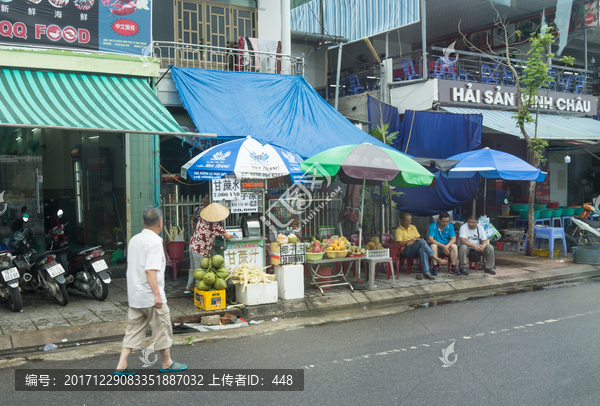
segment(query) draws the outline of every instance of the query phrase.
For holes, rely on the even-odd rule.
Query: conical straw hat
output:
[[[202,210],[200,214],[201,218],[209,222],[219,222],[227,218],[230,214],[230,210],[226,207],[218,203],[212,203]]]

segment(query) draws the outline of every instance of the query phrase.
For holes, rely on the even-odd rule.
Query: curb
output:
[[[569,267],[544,270],[544,274],[533,278],[529,275],[519,275],[496,278],[492,277],[440,283],[430,283],[416,286],[372,291],[355,291],[351,293],[283,301],[272,304],[245,307],[241,309],[225,309],[218,312],[205,312],[189,316],[172,318],[175,323],[188,322],[199,322],[200,317],[228,312],[249,320],[284,316],[288,319],[305,316],[314,317],[332,311],[350,310],[368,305],[415,305],[434,299],[439,300],[470,294],[474,296],[485,296],[503,292],[518,291],[525,287],[533,287],[555,282],[584,280],[600,276],[600,266],[586,265],[575,265]],[[104,341],[118,341],[122,339],[126,325],[126,320],[52,329],[23,333],[17,333],[0,336],[0,357],[10,357],[20,353],[40,351],[46,343],[62,343],[63,338],[67,340],[61,347],[74,346],[78,343],[86,343]],[[210,336],[221,336],[235,330],[207,333],[191,333],[194,337],[206,339]]]

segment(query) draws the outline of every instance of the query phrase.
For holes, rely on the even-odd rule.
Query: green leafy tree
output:
[[[537,138],[538,119],[540,103],[537,93],[555,79],[548,74],[548,70],[555,55],[550,50],[550,45],[555,42],[555,33],[552,28],[545,25],[541,26],[538,32],[533,33],[529,40],[530,48],[526,55],[527,58],[523,74],[520,76],[510,56],[519,51],[509,46],[515,35],[518,39],[522,33],[517,30],[510,36],[505,20],[490,1],[491,6],[496,12],[495,26],[503,32],[505,45],[503,54],[499,55],[491,51],[484,51],[468,40],[467,36],[462,35],[468,45],[485,54],[494,53],[497,61],[512,73],[516,89],[516,111],[513,118],[527,144],[528,162],[537,169],[544,160],[544,150],[548,145],[547,141]],[[535,181],[530,181],[529,188],[528,235],[534,236],[534,223]],[[535,237],[528,239],[525,254],[529,256],[533,255]],[[559,60],[564,66],[573,65],[574,58],[567,56],[562,56]],[[527,130],[526,125],[534,123],[533,135]],[[488,42],[487,49],[492,48]]]

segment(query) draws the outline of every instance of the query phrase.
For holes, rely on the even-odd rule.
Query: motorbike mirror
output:
[[[27,214],[23,214],[23,221],[26,222],[29,220],[29,215]]]
[[[57,213],[57,215],[59,218],[62,217],[63,213],[63,210],[61,209],[59,209]]]

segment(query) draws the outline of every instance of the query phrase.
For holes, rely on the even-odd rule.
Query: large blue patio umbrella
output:
[[[477,175],[484,176],[487,184],[487,178],[497,179],[512,180],[534,181],[541,182],[545,179],[545,173],[539,169],[534,167],[525,161],[511,154],[488,148],[472,151],[455,155],[446,159],[451,160],[459,160],[460,162],[443,175],[449,178],[470,178]],[[484,213],[485,215],[486,188],[484,185]]]

